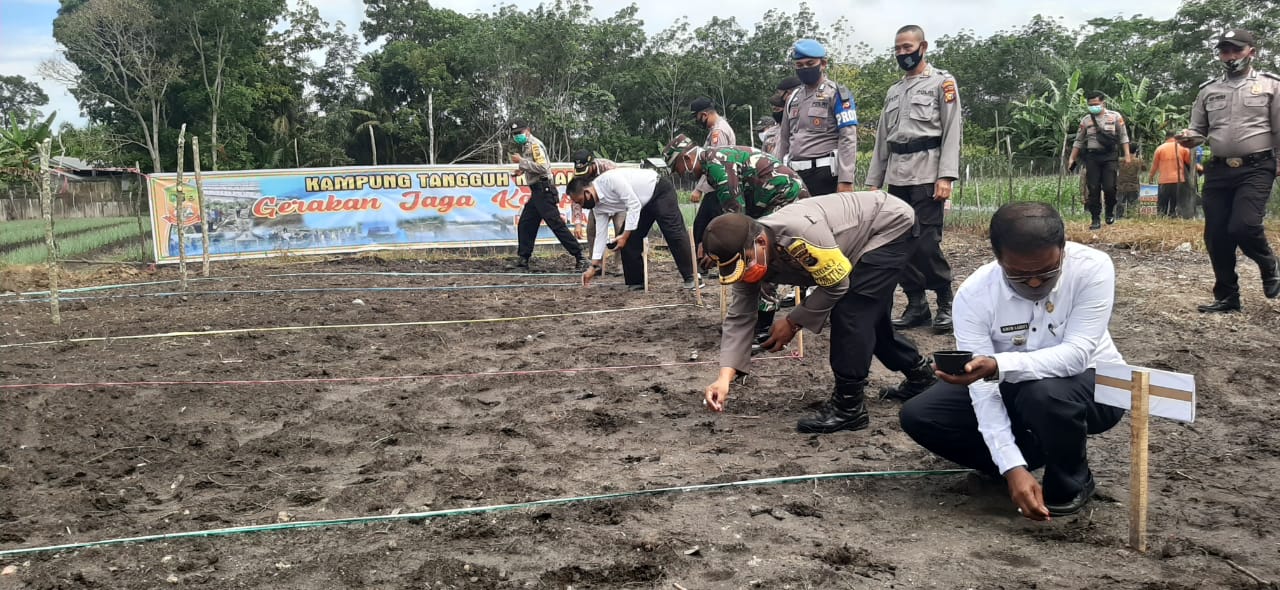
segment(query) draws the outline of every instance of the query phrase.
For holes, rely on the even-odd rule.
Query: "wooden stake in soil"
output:
[[[1148,482],[1148,445],[1149,441],[1148,418],[1150,387],[1150,373],[1143,371],[1133,371],[1131,379],[1131,408],[1130,412],[1131,428],[1131,463],[1129,521],[1129,535],[1130,547],[1139,552],[1145,552],[1147,548]]]
[[[804,330],[802,327],[797,334],[798,346],[798,356],[803,359],[804,355]],[[798,307],[802,304],[802,290],[799,286],[795,286],[795,306]]]
[[[720,285],[720,303],[721,319],[722,323],[726,320],[727,314],[727,307],[728,291],[726,286],[722,282]]]
[[[693,245],[693,233],[691,228],[689,233],[692,265],[695,295],[696,304],[700,306],[704,305],[701,289],[702,284],[701,277],[696,251]]]
[[[196,203],[202,235],[202,276],[210,277],[210,245],[208,216],[203,198],[203,186],[202,182],[198,136],[193,135],[192,140],[193,161],[196,190]]]
[[[47,250],[47,263],[51,320],[54,325],[61,325],[60,309],[58,293],[58,278],[59,270],[56,254],[56,245],[54,237],[52,210],[52,174],[50,162],[51,139],[46,139],[38,145],[40,161],[39,191],[41,198],[45,230],[45,239]]]
[[[643,265],[643,271],[644,291],[649,293],[649,266],[650,244],[649,239],[647,236],[643,241],[642,251]]]
[[[174,220],[178,241],[180,281],[180,288],[183,292],[188,290],[188,277],[186,265],[186,254],[184,228],[185,194],[183,183],[183,179],[186,124],[182,124],[177,141],[178,145],[175,195],[176,202]]]
[[[146,237],[146,233],[143,222],[144,196],[149,192],[149,183],[147,177],[141,173],[140,163],[136,160],[134,170],[138,177],[138,193],[135,203],[135,211],[138,229],[138,235],[141,259],[144,263],[147,258]]]

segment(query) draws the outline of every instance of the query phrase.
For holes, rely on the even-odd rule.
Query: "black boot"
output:
[[[842,384],[838,382],[831,397],[821,408],[816,416],[799,420],[797,424],[797,431],[801,433],[818,434],[832,433],[844,430],[860,430],[869,427],[869,419],[865,404],[864,391],[866,380]]]
[[[936,296],[937,312],[933,320],[932,327],[935,332],[941,334],[947,334],[953,332],[952,310],[953,294],[950,286],[936,291]]]
[[[506,268],[509,270],[528,271],[530,267],[530,259],[527,257],[519,257],[510,263]]]
[[[1090,227],[1088,228],[1091,230],[1097,230],[1101,229],[1101,220],[1099,214],[1093,214]]]
[[[908,303],[902,314],[899,318],[892,320],[893,328],[900,329],[906,329],[929,324],[932,318],[924,292],[907,292]]]
[[[1242,309],[1241,301],[1238,294],[1214,301],[1210,304],[1199,305],[1197,308],[1201,313],[1223,313],[1236,312]]]
[[[1262,282],[1265,296],[1269,299],[1274,299],[1280,295],[1280,260],[1273,256],[1269,264],[1260,265]]]
[[[770,337],[770,333],[775,317],[776,311],[759,311],[758,313],[754,331],[755,336],[754,343],[758,344],[762,343]]]
[[[922,357],[919,363],[913,367],[902,372],[906,377],[897,387],[889,387],[881,389],[881,398],[887,400],[906,401],[925,391],[937,381],[930,359]]]
[[[585,272],[590,266],[590,261],[584,257],[580,257],[576,259],[575,270],[577,272]]]

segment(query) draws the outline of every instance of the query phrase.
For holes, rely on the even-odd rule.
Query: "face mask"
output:
[[[1248,56],[1222,62],[1224,68],[1227,72],[1232,74],[1246,71],[1252,60],[1252,56]]]
[[[758,138],[763,142],[767,140],[767,133],[765,132],[759,132],[758,134]]]
[[[808,85],[813,85],[820,81],[822,76],[821,65],[815,65],[815,66],[803,68],[796,68],[796,74],[803,84]]]
[[[772,116],[775,122],[781,123],[783,116],[783,112],[781,110],[772,112]]]
[[[594,196],[584,194],[583,201],[581,205],[582,208],[588,210],[594,209],[594,208],[598,202]]]
[[[1056,276],[1051,279],[1044,281],[1037,287],[1033,288],[1025,283],[1011,281],[1006,279],[1006,283],[1018,296],[1031,301],[1039,301],[1044,299],[1049,296],[1060,278]]]
[[[527,143],[528,139],[526,134],[521,133],[513,136],[513,141],[518,145],[523,145]]]
[[[923,57],[923,47],[917,47],[915,52],[908,54],[902,54],[896,55],[898,66],[905,71],[910,71],[920,64]]]
[[[706,127],[708,122],[708,118],[705,116],[698,115],[697,120],[698,124],[703,127]]]
[[[1087,108],[1090,113],[1095,115],[1103,113],[1103,107],[1099,105],[1091,105]]]
[[[755,263],[751,263],[753,264],[747,268],[741,279],[744,282],[750,284],[756,284],[763,280],[768,270],[767,266]]]

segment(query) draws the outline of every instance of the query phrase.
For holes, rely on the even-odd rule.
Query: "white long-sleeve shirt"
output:
[[[652,199],[658,180],[658,173],[652,169],[619,168],[603,173],[591,183],[596,192],[597,203],[591,211],[596,218],[596,235],[592,260],[602,260],[605,251],[611,215],[626,211],[625,231],[633,231],[637,228],[641,209]]]
[[[1035,303],[1019,296],[1008,286],[998,262],[991,262],[978,269],[961,285],[954,302],[954,329],[958,349],[993,357],[998,364],[1000,381],[1014,383],[1076,376],[1095,366],[1098,361],[1124,363],[1108,331],[1115,293],[1115,275],[1113,263],[1105,253],[1080,244],[1067,242],[1059,282],[1047,298]],[[997,383],[980,381],[970,385],[969,390],[979,429],[1001,474],[1027,463],[1016,445],[1011,423]]]

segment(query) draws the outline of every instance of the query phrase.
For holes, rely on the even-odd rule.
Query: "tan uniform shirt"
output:
[[[876,187],[889,185],[900,186],[931,184],[942,178],[958,179],[963,125],[961,106],[954,76],[929,64],[920,75],[905,77],[888,90],[884,109],[880,117],[872,159],[865,184]],[[941,147],[908,154],[891,153],[889,143],[902,143],[932,137],[941,138]]]
[[[517,168],[525,174],[526,184],[531,185],[543,179],[550,180],[550,161],[544,144],[530,133],[526,132],[528,140],[522,147],[522,158]]]
[[[780,128],[775,156],[787,163],[803,159],[815,159],[835,155],[836,161],[832,168],[833,175],[837,176],[838,182],[854,183],[857,153],[857,126],[856,107],[851,93],[846,87],[837,84],[824,76],[816,87],[801,86],[794,91],[784,108],[784,116]]]
[[[767,283],[820,287],[789,313],[790,320],[817,333],[821,331],[833,307],[848,291],[852,269],[865,253],[887,244],[910,230],[914,224],[914,212],[906,202],[881,191],[841,193],[802,199],[758,220],[773,232],[774,243],[768,255],[768,273],[759,284],[739,282],[732,285],[733,295],[722,333],[721,365],[745,373],[748,366],[761,285]]]
[[[761,142],[762,140],[761,151],[765,152],[776,156],[776,149],[780,127],[779,125],[773,125],[764,130],[761,135]]]
[[[1124,119],[1121,114],[1105,108],[1102,113],[1095,115],[1085,115],[1081,120],[1074,146],[1078,149],[1092,151],[1106,149],[1097,139],[1097,127],[1093,121],[1095,117],[1105,133],[1115,136],[1117,139],[1114,151],[1122,154],[1122,145],[1130,143]]]
[[[1223,75],[1202,85],[1192,108],[1189,137],[1207,137],[1215,158],[1241,157],[1269,149],[1280,153],[1280,78],[1274,74],[1252,71],[1236,80]]]
[[[724,116],[718,116],[716,123],[712,126],[704,143],[704,148],[713,148],[731,146],[736,145],[736,136],[729,124]],[[704,175],[699,180],[696,186],[697,191],[704,194],[709,193],[714,189]]]

